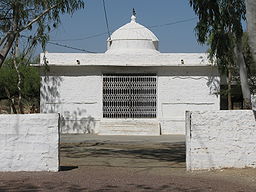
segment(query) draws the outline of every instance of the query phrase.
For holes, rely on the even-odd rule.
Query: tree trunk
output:
[[[15,102],[13,98],[12,99],[9,91],[6,87],[4,87],[6,94],[11,104],[11,108],[14,114],[17,114],[17,111],[15,107]]]
[[[13,45],[14,39],[15,41],[16,35],[14,34],[10,34],[6,41],[6,42],[3,47],[0,51],[0,68],[1,68],[4,62],[4,61]]]
[[[236,43],[235,50],[236,64],[238,65],[239,69],[240,78],[241,86],[243,97],[244,104],[243,108],[246,109],[252,109],[251,96],[248,80],[248,77],[247,70],[244,58],[242,51],[242,40],[240,39],[238,39]]]
[[[256,1],[254,0],[246,0],[246,12],[247,24],[247,28],[249,36],[249,44],[251,48],[252,53],[255,61],[256,61]],[[255,63],[254,69],[256,69],[256,65]]]
[[[24,111],[22,103],[21,85],[21,75],[19,69],[19,67],[17,63],[18,46],[19,44],[18,45],[19,41],[18,43],[19,39],[17,38],[16,37],[15,43],[15,47],[13,49],[13,61],[14,65],[18,78],[17,86],[18,92],[18,100],[19,112],[22,114],[24,114]]]

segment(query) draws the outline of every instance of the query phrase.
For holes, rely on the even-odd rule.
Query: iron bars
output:
[[[156,75],[148,74],[104,74],[103,77],[103,117],[106,118],[156,118],[156,107],[157,101],[156,97],[157,93],[156,89],[157,81]]]

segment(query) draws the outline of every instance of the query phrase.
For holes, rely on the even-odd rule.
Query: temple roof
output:
[[[131,18],[131,22],[124,25],[112,33],[111,38],[112,42],[114,40],[144,40],[159,41],[157,37],[148,29],[144,26],[136,22],[136,18],[133,14],[132,16]]]
[[[112,66],[126,67],[128,66],[135,67],[133,66],[154,67],[205,67],[214,66],[208,58],[208,54],[202,53],[160,53],[158,50],[158,44],[159,40],[150,30],[136,22],[136,18],[134,13],[131,18],[131,22],[126,24],[118,29],[112,34],[108,40],[108,50],[104,53],[50,53],[46,52],[41,54],[40,63],[33,66],[42,66],[46,64],[50,66]]]
[[[158,53],[158,43],[159,41],[157,37],[148,29],[144,26],[136,22],[136,18],[134,14],[131,17],[131,21],[128,23],[124,25],[115,31],[113,33],[107,41],[108,41],[108,49],[105,53],[120,54],[132,54],[134,53],[139,54],[143,54],[147,53],[151,54],[154,53]]]

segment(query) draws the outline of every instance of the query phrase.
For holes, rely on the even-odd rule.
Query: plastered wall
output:
[[[215,72],[210,68],[206,68],[188,67],[184,68],[174,67],[175,68],[163,69],[159,71],[158,84],[158,116],[161,123],[162,134],[185,134],[185,111],[190,110],[219,110],[219,98],[217,94],[219,90],[219,79]]]
[[[133,134],[140,134],[141,129],[144,135],[175,134],[185,134],[185,110],[219,110],[219,98],[214,93],[218,92],[219,86],[219,79],[216,71],[209,67],[109,67],[96,67],[74,66],[72,67],[51,67],[50,71],[46,75],[42,74],[41,99],[41,113],[47,113],[56,112],[61,114],[61,128],[63,133],[78,133],[101,134],[129,134],[133,131]],[[157,75],[157,117],[153,127],[149,128],[147,132],[145,129],[145,119],[142,120],[136,119],[136,126],[143,128],[135,131],[136,127],[131,128],[131,130],[123,129],[108,125],[116,125],[115,119],[107,119],[102,118],[102,73],[152,73]],[[129,127],[124,124],[123,126]]]
[[[186,157],[187,170],[219,169],[224,168],[235,168],[256,167],[256,123],[254,111],[244,110],[235,110],[233,111],[197,111],[187,112],[186,115]]]
[[[57,69],[47,75],[43,75],[41,78],[40,105],[40,109],[42,113],[61,113],[60,121],[61,131],[63,133],[72,133],[91,134],[98,133],[99,122],[102,115],[102,108],[101,104],[102,100],[102,90],[101,75],[96,71],[85,70],[81,70],[78,68],[67,68],[63,69]],[[55,75],[56,72],[59,75]]]
[[[0,115],[0,171],[58,171],[59,167],[59,125],[58,127],[59,115],[57,114],[28,114],[24,115],[18,114],[20,115]]]

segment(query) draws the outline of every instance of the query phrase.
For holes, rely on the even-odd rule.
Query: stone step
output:
[[[105,120],[100,123],[100,126],[99,135],[139,135],[156,136],[160,135],[160,126],[158,121],[156,120],[123,120],[117,119],[119,120]]]

